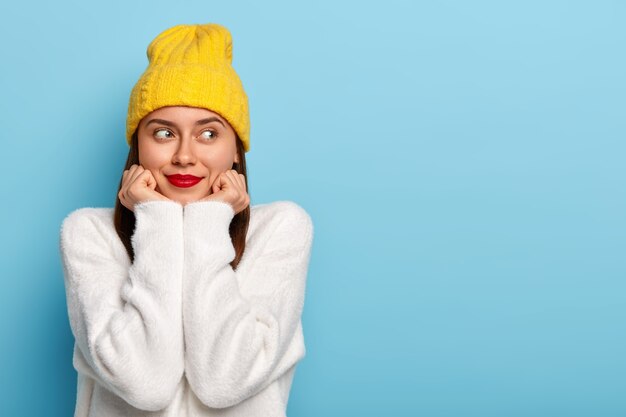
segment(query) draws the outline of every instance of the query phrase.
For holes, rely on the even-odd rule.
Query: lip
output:
[[[192,175],[172,174],[174,175],[166,175],[169,182],[174,185],[181,188],[186,188],[191,187],[195,185],[202,180],[203,177],[199,177]]]

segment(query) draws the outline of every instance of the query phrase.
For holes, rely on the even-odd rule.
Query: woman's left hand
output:
[[[217,200],[229,203],[233,208],[236,214],[244,210],[250,204],[250,198],[248,194],[244,175],[239,173],[235,170],[231,169],[223,172],[219,175],[211,186],[213,193],[198,201],[208,201]]]

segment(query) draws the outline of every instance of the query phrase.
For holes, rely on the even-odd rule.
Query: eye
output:
[[[213,140],[217,138],[217,132],[210,130],[206,130],[202,132],[201,133],[199,137],[200,137],[204,139],[211,140]]]
[[[172,136],[169,136],[159,135],[159,133],[163,132],[163,133],[172,135],[172,132],[166,129],[162,128],[160,129],[156,129],[154,132],[154,137],[158,139],[166,139]]]

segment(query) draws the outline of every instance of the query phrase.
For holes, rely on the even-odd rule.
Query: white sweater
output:
[[[113,224],[113,208],[78,208],[62,220],[60,246],[70,325],[75,339],[73,365],[77,372],[77,397],[75,417],[155,416],[242,416],[284,417],[296,364],[306,355],[301,320],[313,232],[312,219],[302,207],[291,201],[280,201],[252,206],[245,253],[235,271],[230,265],[236,254],[229,235],[229,225],[235,214],[229,203],[214,201],[189,203],[184,207],[176,201],[146,201],[135,207],[136,225],[131,241],[136,258],[132,264]]]

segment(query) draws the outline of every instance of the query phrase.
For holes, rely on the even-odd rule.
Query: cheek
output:
[[[233,160],[232,156],[227,152],[223,152],[219,153],[215,153],[210,155],[200,157],[202,164],[211,172],[211,177],[219,175],[220,173],[225,171],[231,169]]]
[[[139,161],[142,166],[146,169],[154,169],[158,170],[162,166],[168,163],[170,159],[167,153],[164,149],[148,145],[140,148],[139,155]]]

